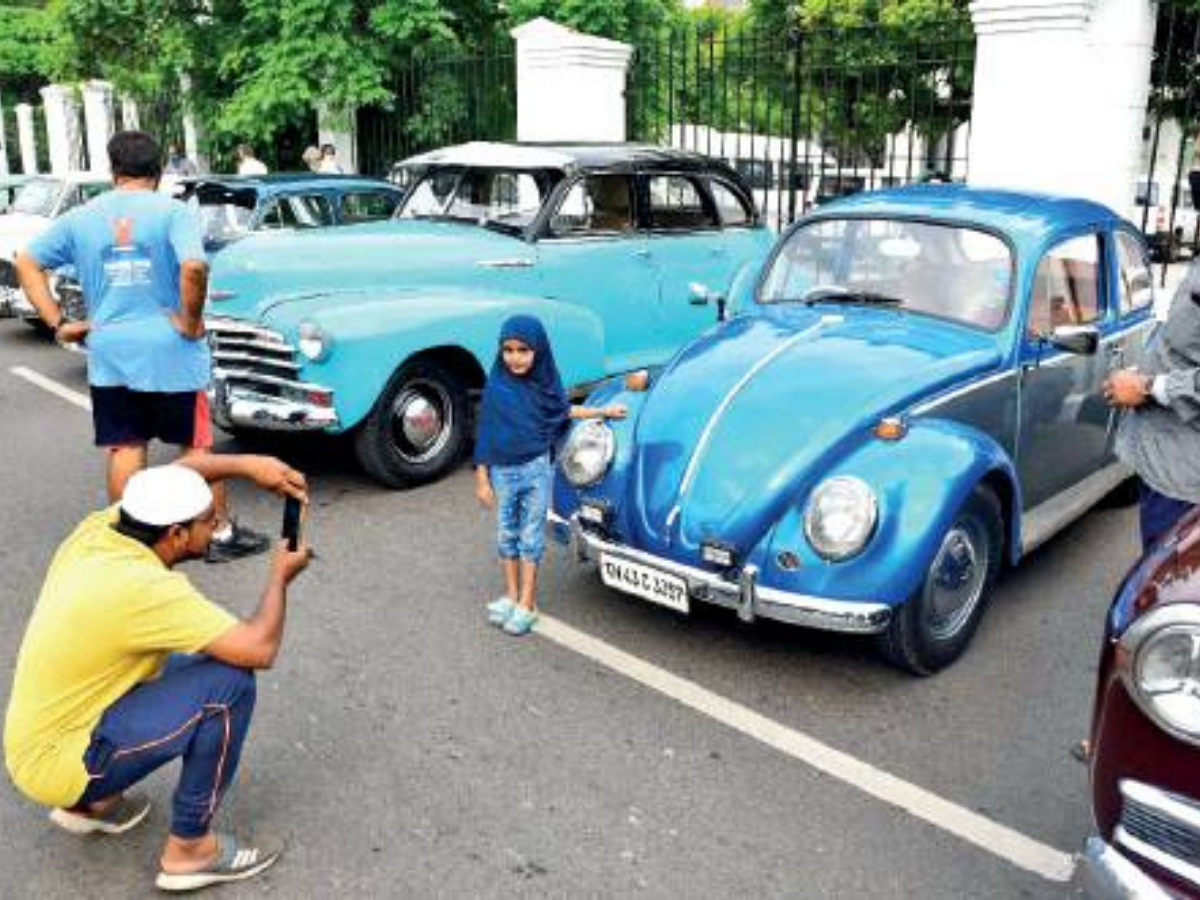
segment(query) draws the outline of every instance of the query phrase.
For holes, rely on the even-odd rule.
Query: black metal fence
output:
[[[1143,166],[1132,192],[1133,216],[1150,241],[1155,257],[1169,263],[1185,255],[1195,256],[1200,249],[1200,231],[1196,203],[1200,199],[1189,176],[1194,171],[1200,183],[1200,156],[1197,152],[1197,133],[1200,127],[1200,14],[1193,3],[1177,1],[1159,3],[1142,148]]]
[[[390,87],[392,102],[386,106],[364,107],[358,111],[358,159],[361,172],[385,176],[398,160],[436,147],[470,140],[513,140],[516,132],[516,96],[515,51],[511,40],[480,47],[476,52],[449,57],[421,53],[395,71]]]
[[[975,43],[969,21],[961,21],[914,30],[884,27],[794,30],[784,35],[750,30],[674,30],[637,49],[627,92],[629,137],[726,158],[748,179],[769,222],[781,228],[813,205],[847,193],[922,180],[961,180],[966,179]]]

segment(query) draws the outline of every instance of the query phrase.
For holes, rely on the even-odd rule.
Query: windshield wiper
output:
[[[896,306],[904,304],[903,298],[869,290],[853,289],[835,285],[819,285],[807,291],[799,300],[809,306],[820,302],[847,303],[869,305],[885,305]]]

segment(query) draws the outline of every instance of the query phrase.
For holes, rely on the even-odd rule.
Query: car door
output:
[[[1045,251],[1038,264],[1030,290],[1021,342],[1017,461],[1025,509],[1037,508],[1100,469],[1107,454],[1110,412],[1102,394],[1102,384],[1111,360],[1102,343],[1116,327],[1114,317],[1108,317],[1103,239],[1099,232],[1091,232],[1063,239]],[[1051,340],[1056,330],[1072,326],[1095,327],[1102,341],[1100,351],[1090,354],[1075,353],[1055,346]]]
[[[689,173],[648,172],[641,176],[644,217],[647,234],[646,254],[658,281],[658,294],[653,323],[663,355],[678,349],[716,321],[717,310],[692,288],[697,285],[719,293],[727,290],[733,269],[732,257],[723,235],[717,210],[700,177]]]
[[[546,232],[538,244],[538,265],[544,291],[549,298],[577,303],[592,310],[603,324],[605,369],[611,374],[663,361],[653,326],[658,287],[656,275],[647,257],[645,236],[636,226],[633,176],[621,173],[593,173],[579,177],[561,193],[559,204],[548,220]]]
[[[1155,326],[1153,277],[1144,243],[1130,230],[1118,228],[1111,235],[1113,270],[1117,302],[1115,306],[1116,326],[1106,340],[1104,346],[1108,370],[1141,367],[1147,342]],[[1119,413],[1114,407],[1110,413],[1107,438],[1107,455],[1112,458]]]

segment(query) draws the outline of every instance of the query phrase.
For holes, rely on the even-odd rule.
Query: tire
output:
[[[982,618],[1001,566],[1004,530],[1000,504],[993,492],[983,485],[977,485],[959,510],[942,538],[921,584],[908,600],[895,609],[887,630],[879,636],[879,650],[894,665],[918,675],[930,675],[954,662],[967,648]]]
[[[468,441],[470,428],[467,392],[460,378],[451,370],[431,361],[414,361],[404,365],[395,373],[355,438],[355,452],[363,470],[388,488],[399,489],[436,480],[450,470],[460,457]]]

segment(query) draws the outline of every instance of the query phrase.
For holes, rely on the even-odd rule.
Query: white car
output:
[[[41,175],[33,177],[23,184],[8,211],[0,217],[0,315],[19,315],[34,323],[39,321],[35,311],[18,286],[15,269],[16,254],[48,228],[54,219],[112,187],[111,179],[107,175],[85,172],[74,172],[60,175]]]
[[[1134,186],[1133,203],[1127,215],[1128,219],[1143,231],[1154,258],[1172,263],[1182,255],[1195,256],[1200,237],[1198,230],[1198,215],[1187,179],[1180,180],[1170,191],[1170,179],[1163,173],[1151,179],[1144,175]]]

